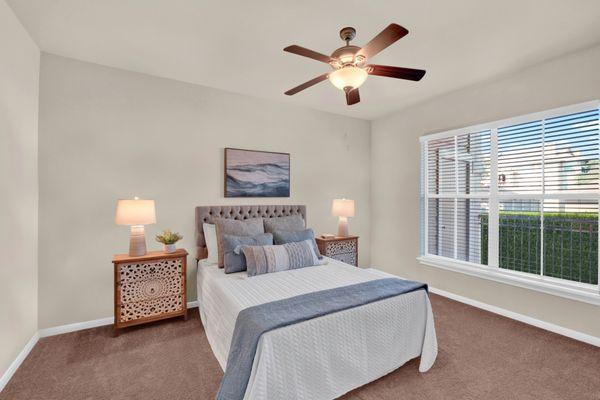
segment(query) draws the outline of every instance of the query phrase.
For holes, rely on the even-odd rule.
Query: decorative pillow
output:
[[[305,222],[301,215],[293,215],[289,216],[270,218],[264,219],[264,226],[265,232],[269,233],[273,233],[275,231],[296,231],[305,229]]]
[[[205,241],[207,249],[207,257],[205,262],[208,264],[217,264],[218,260],[218,254],[217,239],[216,232],[214,224],[203,223],[203,229]]]
[[[222,239],[224,234],[228,234],[238,236],[255,236],[264,233],[263,218],[256,218],[243,220],[239,220],[220,218],[214,220],[216,228],[218,255],[218,264],[220,268],[224,267],[223,250],[223,246]]]
[[[224,272],[227,273],[241,272],[246,270],[246,260],[244,254],[239,248],[244,245],[254,246],[273,245],[273,234],[268,233],[252,236],[237,236],[225,234],[223,236],[224,266]]]
[[[252,276],[269,273],[319,265],[319,261],[314,251],[310,240],[300,242],[288,243],[283,245],[251,246],[242,246],[242,250],[246,258],[248,276]]]
[[[314,251],[319,260],[323,258],[318,248],[315,238],[314,231],[309,228],[309,229],[294,231],[288,231],[278,230],[273,232],[273,244],[280,245],[288,243],[299,242],[307,240],[310,241]]]

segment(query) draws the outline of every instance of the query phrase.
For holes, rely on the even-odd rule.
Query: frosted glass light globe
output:
[[[348,87],[352,89],[355,89],[359,87],[367,80],[368,74],[364,69],[358,67],[352,66],[347,66],[336,70],[329,74],[328,78],[333,85],[342,90]]]

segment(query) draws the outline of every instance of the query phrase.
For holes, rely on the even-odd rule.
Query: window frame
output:
[[[567,280],[543,275],[543,258],[540,262],[542,270],[540,275],[500,268],[498,264],[499,256],[499,205],[501,201],[525,199],[539,201],[542,214],[545,199],[582,200],[593,200],[599,202],[599,227],[600,225],[600,189],[584,193],[571,194],[567,193],[531,193],[499,192],[497,179],[498,173],[498,129],[505,126],[515,125],[597,109],[600,109],[600,100],[595,100],[577,104],[466,127],[420,136],[421,154],[421,187],[420,191],[421,211],[421,230],[420,235],[421,245],[420,256],[416,259],[422,264],[516,286],[592,304],[600,305],[600,268],[598,268],[598,284],[596,285]],[[459,260],[428,253],[429,237],[428,206],[431,198],[443,198],[458,199],[462,198],[487,199],[489,204],[488,237],[488,265]],[[451,194],[444,193],[434,194],[429,193],[428,141],[453,137],[456,145],[458,136],[483,131],[490,131],[491,137],[490,162],[490,183],[488,192],[459,193],[458,188]],[[454,221],[455,230],[459,222]],[[544,164],[542,160],[542,171],[544,171]],[[600,244],[598,249],[600,261]],[[456,257],[456,245],[454,249]],[[542,155],[544,149],[542,144]]]

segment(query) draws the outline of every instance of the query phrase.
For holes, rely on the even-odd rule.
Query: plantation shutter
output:
[[[455,170],[455,139],[453,137],[439,140],[433,140],[428,143],[428,188],[430,194],[448,194],[455,193],[456,189]]]
[[[450,258],[454,258],[454,229],[455,225],[454,216],[455,200],[447,198],[437,198],[433,199],[429,199],[428,210],[428,227],[429,237],[428,252],[432,254]]]
[[[487,226],[488,200],[490,180],[490,166],[491,130],[461,134],[453,137],[429,141],[427,145],[428,197],[427,229],[429,233],[427,253],[477,263],[486,263],[482,259],[482,237],[487,237]],[[472,194],[483,197],[471,198]]]
[[[456,258],[460,260],[481,264],[487,264],[486,254],[488,249],[483,247],[487,246],[488,212],[489,208],[487,199],[461,198],[457,200],[457,223]],[[483,241],[486,245],[481,245]]]
[[[487,264],[485,257],[487,250],[481,248],[487,246],[487,238],[489,201],[485,198],[473,198],[468,196],[474,194],[489,195],[491,158],[491,131],[486,131],[457,135],[456,141],[457,145],[457,166],[456,171],[457,175],[458,189],[456,204],[456,259],[481,264]],[[486,243],[482,242],[485,237]]]
[[[598,168],[600,140],[598,108],[582,112],[545,119],[544,128],[544,182],[543,219],[543,275],[573,281],[592,284],[598,284],[598,206],[599,172]]]
[[[427,191],[426,179],[427,159],[426,144],[421,143],[421,149],[420,182],[420,212],[419,217],[420,239],[420,249],[419,254],[422,256],[427,253],[426,242],[428,240],[426,234],[426,224],[428,220],[426,213],[426,209],[425,205],[426,199],[426,189]]]
[[[598,165],[599,153],[598,110],[594,109],[498,128],[498,153],[499,193],[520,195],[519,199],[504,199],[500,204],[499,227],[499,264],[500,268],[593,284],[597,284],[597,253],[587,249],[597,249],[598,201],[584,201],[579,197],[586,193],[599,193]],[[582,268],[582,263],[586,263],[588,267]]]
[[[457,153],[458,167],[457,169],[458,193],[467,194],[478,192],[489,192],[490,167],[491,163],[490,155],[491,143],[491,133],[489,130],[481,132],[465,134],[457,136]]]
[[[450,258],[454,258],[454,200],[453,195],[456,191],[456,182],[455,173],[456,165],[455,161],[456,155],[455,139],[452,137],[439,140],[433,140],[427,143],[428,194],[435,197],[429,199],[427,205],[428,235],[428,253]]]

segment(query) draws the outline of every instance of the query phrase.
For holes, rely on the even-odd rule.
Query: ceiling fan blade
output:
[[[401,38],[408,34],[408,30],[397,24],[392,23],[358,51],[357,55],[361,55],[369,59],[373,57],[381,51],[389,46]]]
[[[347,105],[353,105],[359,102],[360,102],[359,88],[356,88],[356,89],[346,92],[346,97]]]
[[[412,80],[413,81],[420,81],[427,71],[424,70],[407,68],[390,66],[378,65],[368,65],[366,68],[369,72],[370,75],[389,77],[400,79]]]
[[[304,83],[285,92],[286,95],[293,95],[318,83],[327,79],[329,73],[325,73]]]
[[[284,47],[284,51],[310,58],[326,63],[330,62],[331,58],[328,56],[306,48],[296,45],[292,45],[285,48]]]

